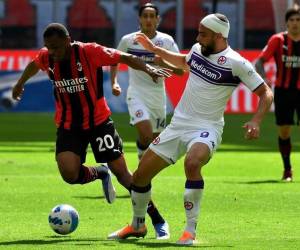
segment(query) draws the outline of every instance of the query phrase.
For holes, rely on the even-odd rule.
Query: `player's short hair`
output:
[[[295,6],[293,7],[288,9],[285,14],[285,22],[287,22],[289,18],[293,15],[300,15],[300,10],[299,6]]]
[[[59,23],[50,23],[45,29],[43,34],[43,38],[48,38],[53,36],[54,35],[55,35],[61,38],[65,38],[69,36],[69,33],[67,29],[63,24]]]
[[[159,10],[157,6],[152,3],[149,2],[145,4],[141,6],[140,5],[139,12],[139,16],[141,16],[143,12],[144,9],[147,8],[153,8],[155,10],[156,14],[157,17],[159,14]]]

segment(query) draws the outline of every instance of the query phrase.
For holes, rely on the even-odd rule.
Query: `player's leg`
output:
[[[85,161],[87,145],[88,145],[88,139],[85,133],[78,131],[65,130],[61,128],[57,129],[56,153],[56,157],[57,163],[60,173],[62,177],[67,183],[72,184],[85,184],[93,181],[97,179],[105,180],[109,178],[110,179],[108,168],[102,166],[94,167],[87,167],[83,165]]]
[[[186,217],[186,223],[184,231],[177,243],[181,245],[191,245],[195,242],[197,224],[200,212],[201,200],[203,194],[204,186],[204,182],[203,177],[201,171],[203,166],[208,163],[209,159],[212,157],[213,153],[216,149],[221,141],[221,136],[222,132],[212,127],[210,129],[206,129],[200,130],[196,132],[192,131],[185,134],[182,141],[186,141],[187,145],[187,151],[184,163],[186,179],[184,197],[184,205]]]
[[[132,175],[127,166],[123,155],[122,155],[117,159],[113,161],[107,163],[112,172],[117,178],[119,183],[122,185],[131,193]],[[153,201],[150,200],[148,204],[147,211],[151,219],[151,220],[156,232],[156,238],[159,239],[166,239],[170,237],[169,232],[169,228],[167,223],[159,212]]]
[[[293,100],[293,93],[289,91],[275,88],[274,102],[275,106],[275,113],[276,123],[278,127],[278,148],[282,158],[284,171],[283,172],[282,180],[288,182],[292,181],[292,168],[290,160],[290,157],[292,149],[291,138],[290,139],[291,133],[291,127],[294,123],[294,111],[295,113],[294,103],[298,103],[298,100]]]
[[[153,139],[152,125],[150,121],[151,120],[143,120],[138,122],[134,125],[137,131],[138,137],[136,143],[138,154],[138,159],[140,160],[142,157],[145,151],[148,147],[154,138]]]
[[[185,245],[192,245],[195,239],[196,233],[196,228],[199,215],[200,211],[200,206],[201,198],[203,193],[204,185],[204,181],[201,173],[201,169],[208,161],[210,157],[210,149],[206,144],[198,142],[194,144],[187,153],[185,159],[184,163],[186,178],[184,196],[184,205],[186,216],[186,225],[183,233],[177,243]]]
[[[133,207],[133,217],[131,225],[129,225],[109,235],[108,239],[125,239],[129,237],[143,237],[146,235],[147,231],[145,224],[145,216],[150,199],[151,195],[151,181],[154,176],[169,164],[166,161],[149,149],[145,153],[139,165],[138,169],[134,172],[133,177],[133,183],[131,187],[131,196]]]
[[[285,126],[278,126],[278,135],[279,133],[278,142],[279,150],[282,158],[284,169],[282,180],[288,182],[292,181],[292,167],[290,161],[290,157],[292,149],[291,138],[290,139],[291,133],[291,126],[287,125],[283,125]]]

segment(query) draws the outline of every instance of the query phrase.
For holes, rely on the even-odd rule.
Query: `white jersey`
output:
[[[227,102],[235,88],[242,82],[252,91],[261,85],[264,81],[258,73],[254,69],[251,63],[229,47],[217,54],[212,54],[208,57],[203,56],[201,52],[201,46],[197,43],[192,48],[186,58],[187,63],[190,67],[190,71],[185,90],[174,112],[172,123],[182,127],[203,127],[212,125],[222,130],[224,125],[224,120],[223,116]]]
[[[166,99],[164,82],[163,78],[159,78],[158,83],[154,83],[149,75],[141,71],[129,68],[129,85],[127,93],[127,98],[134,97],[138,97],[142,101],[149,107],[154,108],[160,108],[166,106]],[[140,32],[135,32],[123,36],[117,48],[119,50],[137,56],[145,62],[153,65],[155,54],[146,50],[139,44],[134,41],[135,35]],[[156,31],[156,36],[150,40],[155,44],[155,45],[166,49],[175,52],[179,52],[178,48],[172,37],[167,34],[160,32]]]

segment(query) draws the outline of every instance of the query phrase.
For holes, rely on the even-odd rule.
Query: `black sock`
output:
[[[160,214],[158,210],[155,206],[151,200],[148,204],[147,211],[147,212],[149,215],[152,221],[152,224],[155,225],[161,223],[165,223],[165,221],[161,215]]]
[[[147,149],[149,145],[150,144],[146,145],[142,145],[137,139],[136,144],[137,148],[143,151]]]
[[[291,147],[291,142],[290,138],[286,139],[281,139],[279,136],[278,138],[279,150],[281,154],[282,159],[284,164],[284,169],[289,171],[290,169],[291,171],[290,156],[291,151],[292,145]]]

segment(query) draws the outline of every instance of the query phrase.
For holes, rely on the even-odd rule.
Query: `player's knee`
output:
[[[76,184],[80,183],[78,181],[78,176],[77,176],[70,174],[66,175],[68,174],[61,174],[62,178],[66,183],[71,184]]]
[[[203,157],[201,158],[197,158],[187,157],[184,162],[185,170],[188,173],[199,172],[199,171],[203,165],[204,166],[207,162],[207,159]]]
[[[132,178],[132,182],[134,185],[141,186],[145,186],[149,184],[151,180],[149,180],[149,178],[142,173],[140,173],[142,172],[138,170],[136,171],[135,171]]]

